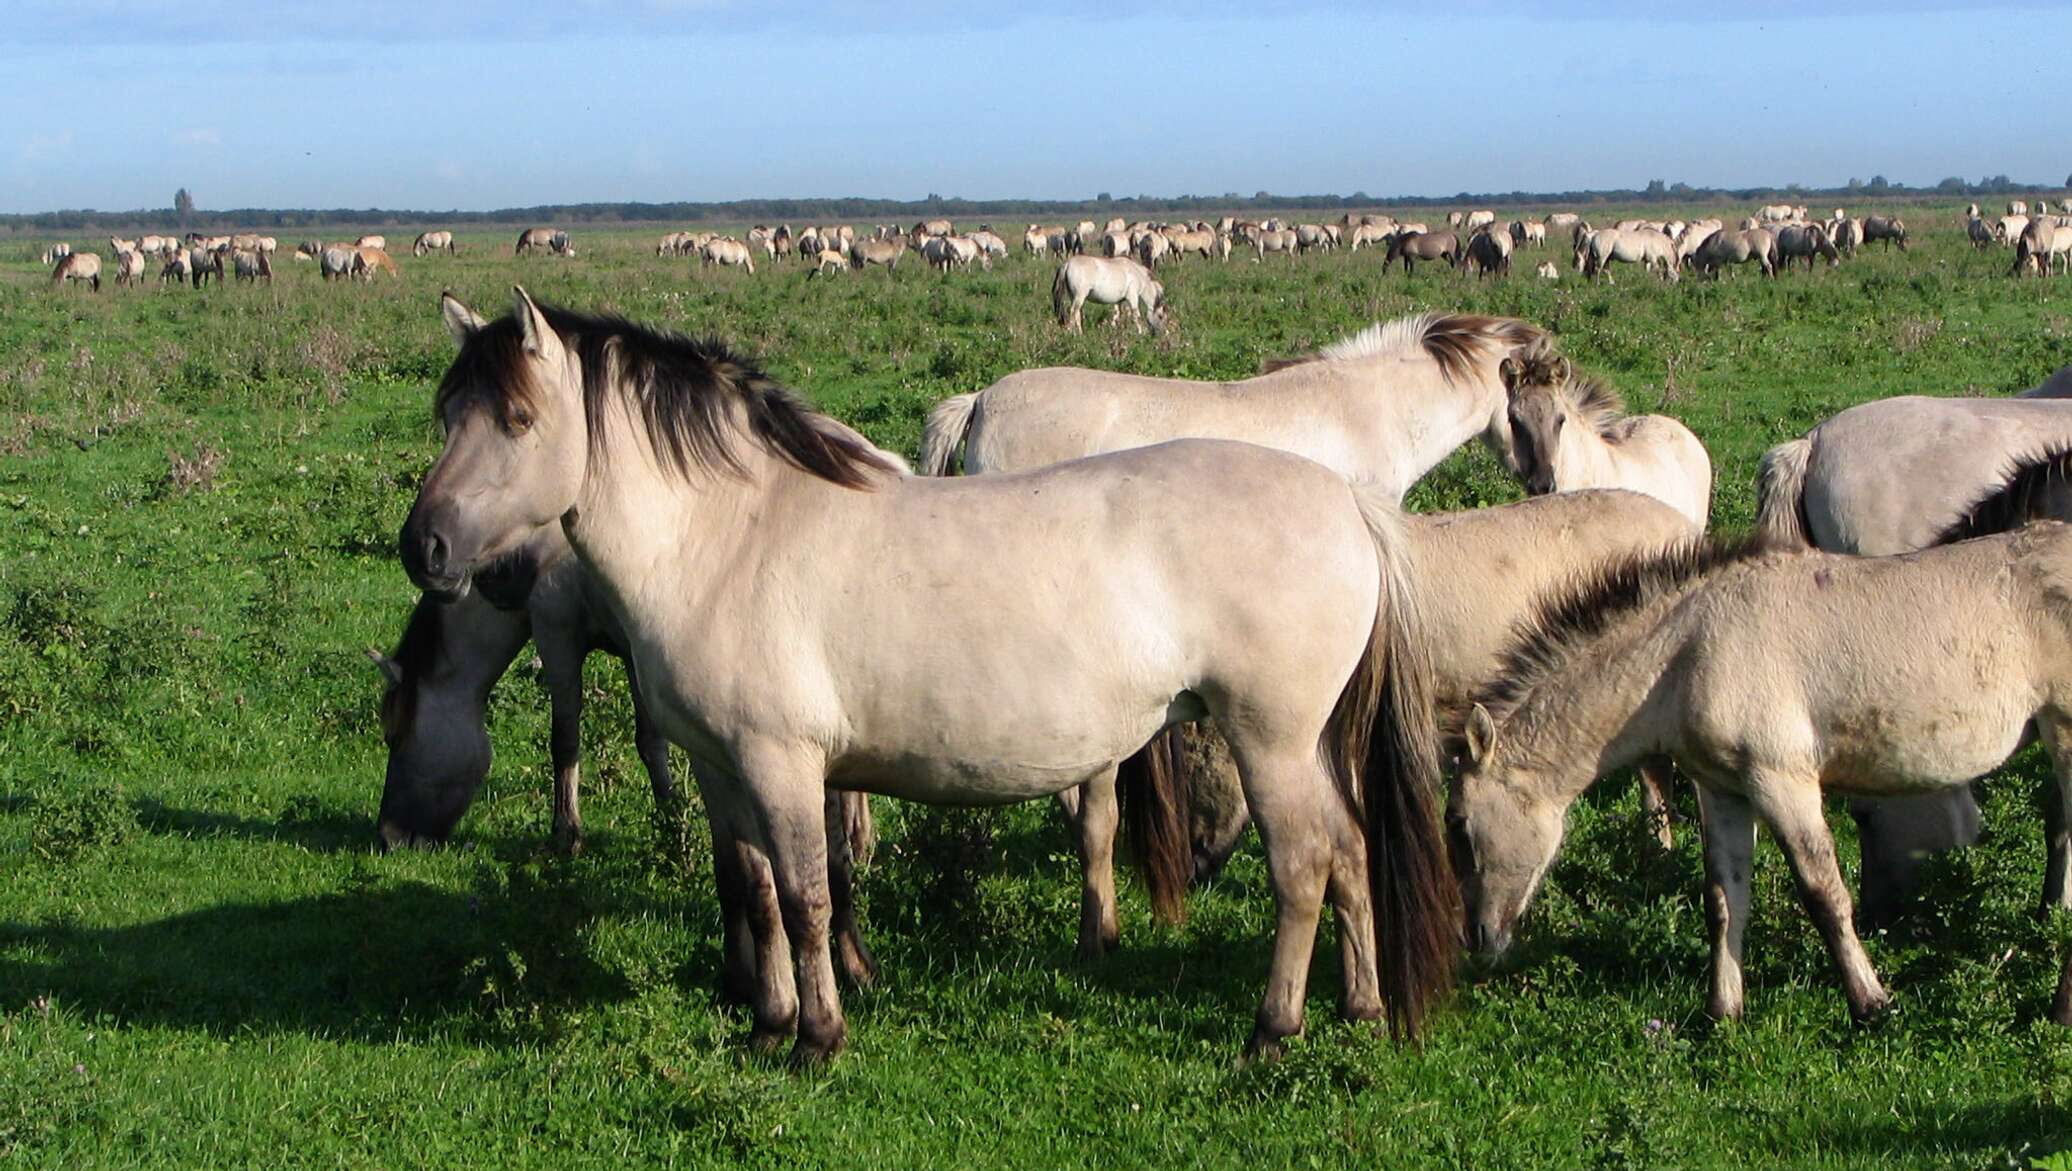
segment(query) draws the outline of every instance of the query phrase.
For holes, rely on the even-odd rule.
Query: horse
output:
[[[1840,255],[1847,258],[1854,258],[1858,249],[1864,242],[1862,223],[1856,219],[1846,217],[1830,222],[1830,238]]]
[[[1509,232],[1490,226],[1477,231],[1471,236],[1462,257],[1463,268],[1480,276],[1508,276],[1511,268],[1513,242]]]
[[[360,247],[352,250],[351,275],[358,279],[372,282],[377,273],[384,273],[400,279],[400,268],[384,249],[369,247]]]
[[[1552,260],[1541,262],[1534,271],[1538,277],[1546,280],[1557,281],[1561,275],[1558,267]]]
[[[1452,513],[1405,516],[1405,530],[1419,566],[1433,665],[1435,710],[1450,758],[1459,755],[1461,733],[1474,698],[1498,676],[1515,626],[1531,617],[1538,599],[1621,559],[1664,551],[1700,534],[1686,517],[1654,498],[1621,489],[1585,489]],[[1250,826],[1233,764],[1210,728],[1184,730],[1193,742],[1164,748],[1191,755],[1188,789],[1194,879],[1202,882],[1219,872]],[[1662,761],[1640,764],[1642,811],[1658,845],[1665,850],[1673,845],[1668,767]]]
[[[2072,258],[2072,224],[2060,222],[2057,218],[2039,216],[2030,223],[2019,239],[2011,275],[2020,276],[2026,269],[2033,268],[2038,276],[2047,276]]]
[[[85,252],[71,252],[58,259],[53,270],[50,282],[53,289],[74,281],[87,283],[92,292],[98,293],[100,286],[101,261],[97,254]]]
[[[1074,256],[1060,265],[1052,283],[1052,304],[1060,325],[1072,332],[1082,332],[1082,308],[1087,301],[1117,306],[1109,321],[1117,325],[1126,315],[1134,322],[1137,332],[1143,333],[1147,324],[1153,333],[1162,333],[1167,321],[1163,287],[1142,264],[1126,257],[1102,257]]]
[[[730,237],[718,237],[705,243],[701,250],[701,268],[716,265],[723,267],[742,267],[752,276],[755,271],[752,253],[747,245]]]
[[[321,276],[326,281],[352,278],[359,273],[357,250],[343,245],[321,247],[317,256]]]
[[[1522,247],[1543,247],[1546,243],[1547,224],[1518,220],[1511,223],[1508,229],[1515,245]]]
[[[1908,396],[1871,401],[1844,410],[1797,438],[1771,448],[1760,461],[1755,533],[1767,547],[1878,557],[1909,553],[1939,544],[1954,532],[2004,530],[2039,514],[2072,520],[2072,502],[2055,486],[2072,456],[2072,405],[2051,400],[2072,392],[2072,367],[2012,399]],[[1860,898],[1865,922],[1879,927],[1894,922],[1909,900],[1925,855],[1976,841],[1979,811],[1969,792],[1882,801],[1852,801],[1862,843]]]
[[[1903,253],[1907,250],[1907,230],[1902,220],[1896,216],[1870,215],[1863,220],[1864,242],[1883,241],[1888,252],[1895,242]]]
[[[1307,457],[1397,500],[1426,472],[1477,435],[1508,464],[1512,458],[1507,393],[1498,368],[1511,354],[1545,336],[1536,327],[1516,319],[1430,313],[1376,324],[1303,358],[1277,363],[1257,378],[1211,383],[1075,368],[1036,369],[1010,374],[981,391],[949,397],[932,409],[924,429],[921,466],[924,475],[949,475],[960,451],[966,474],[1030,470],[1081,457],[1184,438],[1214,438],[1256,443]]]
[[[1816,257],[1827,259],[1831,267],[1838,267],[1841,259],[1840,252],[1825,227],[1817,223],[1788,224],[1776,231],[1776,250],[1780,266],[1789,268],[1795,260],[1804,259],[1808,273],[1814,270]]]
[[[175,246],[167,255],[160,272],[162,290],[167,283],[185,283],[192,275],[191,259],[188,252]]]
[[[1430,1000],[1448,980],[1458,933],[1429,790],[1439,782],[1422,633],[1395,507],[1300,457],[1243,444],[1187,440],[1013,476],[943,479],[902,475],[892,459],[817,413],[727,349],[537,304],[520,288],[510,317],[471,327],[437,397],[447,438],[402,530],[401,559],[415,585],[442,598],[465,595],[474,572],[556,519],[627,633],[641,689],[665,735],[690,751],[710,815],[733,829],[746,869],[774,886],[782,915],[751,914],[759,961],[753,1044],[768,1048],[795,1032],[794,1062],[830,1059],[847,1038],[830,952],[824,793],[832,786],[963,805],[1022,801],[1100,777],[1170,723],[1211,715],[1230,738],[1268,854],[1279,911],[1269,980],[1248,1050],[1270,1055],[1301,1028],[1307,971],[1324,897],[1337,908],[1347,1017],[1387,1018],[1398,1037],[1414,1037]],[[998,572],[976,582],[968,569],[982,561]],[[1112,822],[1113,810],[1085,810],[1083,820]]]
[[[1756,262],[1763,277],[1775,277],[1778,271],[1778,246],[1776,233],[1766,227],[1734,230],[1723,229],[1709,235],[1690,256],[1691,265],[1698,271],[1717,278],[1725,265]]]
[[[1273,229],[1261,228],[1251,235],[1256,259],[1262,259],[1268,253],[1282,253],[1292,258],[1297,254],[1298,234],[1295,229]]]
[[[271,284],[273,274],[271,269],[270,262],[264,253],[253,250],[238,250],[232,253],[232,266],[235,279],[247,282],[255,282],[260,279],[264,279]]]
[[[564,230],[555,230],[548,239],[548,246],[551,253],[567,258],[572,258],[576,256],[576,250],[568,233]]]
[[[905,236],[896,236],[886,240],[857,240],[851,243],[848,250],[850,267],[861,270],[871,265],[883,265],[889,272],[896,272],[897,264],[908,248]]]
[[[807,276],[826,275],[832,271],[848,271],[851,266],[851,259],[839,250],[828,248],[815,253],[815,268],[809,272]]]
[[[556,233],[555,229],[539,227],[522,230],[514,249],[514,255],[522,256],[534,252],[549,248]]]
[[[365,234],[358,237],[354,243],[354,247],[364,249],[370,249],[386,250],[386,242],[385,235],[379,234]],[[236,246],[245,246],[240,244]]]
[[[421,233],[412,244],[413,256],[422,257],[434,251],[444,251],[450,254],[457,254],[457,247],[450,231],[440,230]]]
[[[1580,268],[1585,276],[1594,280],[1616,262],[1637,263],[1647,270],[1656,271],[1664,280],[1675,282],[1678,278],[1675,244],[1663,233],[1647,228],[1630,229],[1612,228],[1589,232],[1582,240],[1579,250]]]
[[[1998,224],[1990,224],[1977,215],[1971,215],[1966,222],[1966,234],[1975,250],[1983,250],[1994,245],[1998,239]]]
[[[1598,379],[1577,377],[1567,357],[1555,355],[1543,337],[1502,362],[1498,370],[1508,395],[1509,427],[1516,466],[1529,494],[1539,495],[1585,488],[1623,488],[1645,494],[1672,506],[1701,532],[1708,523],[1712,475],[1710,458],[1702,442],[1681,422],[1663,415],[1629,416],[1615,391]]]
[[[1707,1013],[1717,1019],[1739,1018],[1745,1009],[1742,962],[1757,817],[1768,826],[1838,970],[1852,1018],[1875,1019],[1890,1001],[1857,936],[1823,809],[1824,792],[1893,797],[1960,790],[2039,734],[2055,763],[2056,782],[2043,786],[2048,857],[2042,901],[2047,911],[2072,905],[2072,562],[2072,526],[2046,522],[2018,531],[1881,559],[1698,543],[1612,568],[1542,607],[1508,657],[1506,673],[1472,708],[1466,731],[1469,761],[1453,791],[1447,831],[1466,897],[1469,945],[1486,956],[1503,952],[1561,842],[1565,810],[1602,774],[1640,759],[1668,755],[1697,782],[1704,823],[1707,916],[1712,958]],[[2050,1015],[2072,1026],[2072,963],[2067,965]]]
[[[551,840],[558,851],[574,855],[584,848],[579,802],[584,661],[597,650],[614,655],[626,668],[634,708],[635,744],[659,809],[672,806],[677,794],[667,744],[642,698],[624,633],[557,526],[548,526],[483,578],[484,587],[450,603],[421,595],[392,656],[368,650],[385,680],[379,719],[388,753],[375,836],[382,851],[439,846],[448,840],[487,777],[493,758],[485,714],[490,693],[529,639],[537,650],[551,706],[550,752],[554,778]],[[714,849],[726,934],[724,987],[734,999],[747,999],[755,979],[745,900],[750,896],[746,876],[726,868],[739,856],[721,836]],[[875,834],[864,794],[830,792],[830,858],[844,865],[866,866]],[[846,978],[857,986],[871,984],[877,972],[856,926],[847,873],[830,875],[839,958]],[[494,578],[506,591],[500,607],[484,596]]]
[[[1399,260],[1406,276],[1413,272],[1415,261],[1442,261],[1450,265],[1457,264],[1460,253],[1460,242],[1455,232],[1432,233],[1403,228],[1390,239],[1382,267],[1384,274],[1391,264]]]
[[[133,249],[120,252],[115,257],[116,274],[115,279],[118,286],[128,286],[139,285],[144,278],[146,270],[144,255],[138,251]]]
[[[217,250],[198,247],[188,250],[188,274],[194,288],[198,289],[204,286],[212,276],[220,287],[224,278],[223,253]]]

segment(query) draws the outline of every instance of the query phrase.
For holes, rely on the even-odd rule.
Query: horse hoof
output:
[[[1898,1012],[1897,1004],[1889,993],[1882,993],[1860,1005],[1851,1005],[1851,1016],[1854,1024],[1860,1027],[1875,1027],[1896,1016]]]
[[[1256,1027],[1246,1046],[1240,1061],[1240,1066],[1248,1066],[1257,1063],[1272,1063],[1284,1058],[1286,1051],[1286,1036],[1268,1033]]]
[[[751,1051],[760,1055],[772,1055],[793,1039],[793,1028],[788,1024],[781,1026],[770,1026],[759,1023],[752,1028],[748,1043]]]
[[[874,986],[879,976],[879,967],[869,952],[860,946],[844,945],[841,953],[843,978],[854,988],[862,989]]]
[[[793,1047],[788,1057],[788,1064],[795,1070],[805,1070],[825,1067],[846,1045],[846,1032],[837,1032],[831,1037],[818,1040],[810,1040],[802,1035]]]

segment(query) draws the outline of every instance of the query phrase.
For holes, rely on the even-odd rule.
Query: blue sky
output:
[[[1677,18],[1631,0],[1336,5],[1288,1],[833,4],[814,0],[580,0],[492,5],[439,0],[182,0],[9,0],[0,68],[0,211],[164,207],[184,184],[203,206],[490,208],[561,202],[857,195],[903,198],[1327,192],[1382,195],[1639,186],[1653,177],[1702,185],[1833,184],[1878,173],[1912,184],[1998,173],[2056,185],[2072,170],[2063,6],[1812,0]]]

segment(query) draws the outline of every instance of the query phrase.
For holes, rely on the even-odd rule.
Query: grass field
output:
[[[435,305],[441,287],[499,313],[516,281],[544,299],[729,339],[883,445],[912,453],[928,405],[1028,365],[1079,364],[1201,379],[1234,377],[1377,320],[1431,307],[1515,314],[1550,327],[1581,368],[1694,427],[1715,457],[1717,528],[1747,528],[1759,453],[1852,402],[1901,393],[2008,394],[2072,358],[2072,304],[2063,281],[2008,280],[2006,250],[1974,255],[1949,208],[1907,210],[1918,245],[1768,282],[1749,273],[1667,287],[1622,268],[1616,286],[1380,273],[1378,253],[1175,266],[1165,275],[1177,327],[1156,340],[1100,327],[1065,336],[1047,319],[1050,265],[1019,259],[988,272],[805,279],[797,266],[745,275],[652,256],[654,230],[577,233],[581,259],[511,258],[508,230],[463,236],[460,258],[402,259],[400,281],[323,287],[310,265],[281,262],[274,287],[53,293],[23,240],[0,266],[0,1167],[1132,1167],[2025,1167],[2072,1143],[2072,1036],[2041,1020],[2066,933],[2031,916],[2042,866],[2034,750],[1985,783],[1985,842],[1934,864],[1930,906],[1909,926],[1867,941],[1901,1008],[1880,1026],[1854,1029],[1780,857],[1760,853],[1746,1022],[1716,1027],[1702,1018],[1704,951],[1695,835],[1650,861],[1630,783],[1608,780],[1575,811],[1569,843],[1510,963],[1467,977],[1418,1050],[1334,1021],[1335,956],[1319,948],[1307,1036],[1278,1064],[1237,1066],[1265,972],[1271,897],[1255,844],[1197,899],[1184,928],[1155,927],[1139,890],[1124,889],[1124,950],[1096,964],[1073,959],[1078,880],[1070,842],[1048,805],[971,815],[878,805],[887,840],[862,882],[864,920],[886,979],[848,1000],[852,1048],[828,1071],[799,1076],[745,1054],[746,1015],[715,1003],[718,921],[701,827],[653,817],[617,665],[592,661],[585,804],[590,849],[575,860],[547,855],[546,693],[522,659],[492,706],[498,764],[452,849],[388,857],[370,849],[383,758],[368,645],[391,646],[414,597],[392,553],[397,528],[438,443],[428,399],[452,352]],[[1480,449],[1455,456],[1412,495],[1419,508],[1473,507],[1519,495]]]

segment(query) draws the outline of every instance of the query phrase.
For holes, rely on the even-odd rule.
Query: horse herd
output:
[[[711,825],[727,988],[752,1007],[754,1044],[824,1061],[847,1039],[837,980],[875,980],[850,888],[871,839],[868,793],[941,804],[991,805],[1057,795],[1083,867],[1078,948],[1093,957],[1116,945],[1115,836],[1127,823],[1156,913],[1178,916],[1188,879],[1212,873],[1249,823],[1258,825],[1276,905],[1269,975],[1247,1051],[1270,1055],[1299,1030],[1322,903],[1332,903],[1340,948],[1339,1012],[1409,1038],[1454,978],[1460,949],[1504,951],[1560,845],[1565,811],[1600,775],[1635,764],[1662,835],[1672,763],[1699,791],[1714,1015],[1739,1016],[1754,823],[1771,826],[1861,1019],[1887,1002],[1859,941],[1822,810],[1823,792],[1850,794],[1864,823],[1866,901],[1896,914],[1920,849],[1964,841],[1969,782],[2039,735],[2059,771],[2047,797],[2045,907],[2072,905],[2072,529],[2042,517],[2071,516],[2072,370],[2015,399],[1889,399],[1851,408],[1765,457],[1757,538],[1729,544],[1706,539],[1712,471],[1704,445],[1673,418],[1631,415],[1534,324],[1437,312],[1381,324],[1241,381],[1209,384],[1082,369],[1024,370],[930,412],[918,469],[809,405],[726,347],[537,303],[520,288],[507,315],[491,322],[448,295],[440,311],[459,349],[434,398],[446,438],[401,531],[400,561],[422,595],[384,672],[382,724],[390,755],[376,825],[385,848],[437,843],[450,836],[490,769],[486,697],[530,636],[552,696],[556,839],[578,844],[580,662],[594,648],[626,660],[640,752],[659,798],[673,792],[667,745],[687,750]],[[1533,494],[1517,504],[1444,515],[1407,515],[1398,502],[1419,476],[1479,438]],[[2072,1024],[2072,965],[2051,1014]]]

